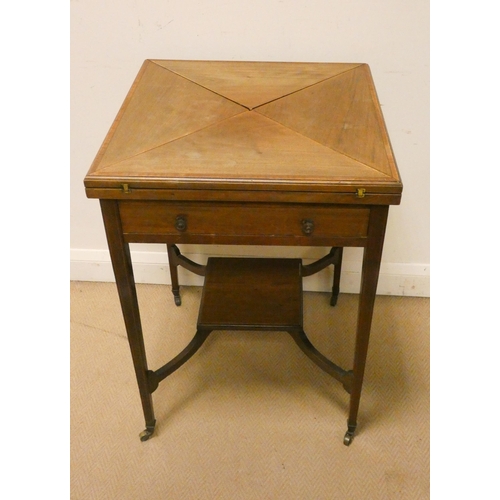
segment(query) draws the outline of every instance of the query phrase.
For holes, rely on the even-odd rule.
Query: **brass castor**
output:
[[[146,426],[146,429],[142,432],[141,432],[139,436],[141,441],[144,442],[150,439],[154,432],[155,428],[155,424],[154,424],[150,426]]]
[[[177,296],[174,296],[174,301],[176,306],[180,306],[181,304],[181,297],[179,295],[175,295]]]
[[[357,426],[356,424],[348,424],[348,429],[344,437],[343,444],[347,446],[350,446],[354,438],[355,431]]]
[[[352,432],[347,431],[344,437],[343,442],[344,445],[349,446],[352,442],[354,438],[354,433]]]

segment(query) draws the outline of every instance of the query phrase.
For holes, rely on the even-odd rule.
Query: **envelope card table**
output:
[[[356,426],[389,205],[400,204],[402,186],[368,65],[357,63],[295,63],[212,61],[145,60],[84,181],[87,197],[100,199],[103,220],[144,413],[146,429],[140,435],[145,442],[153,433],[156,424],[151,396],[160,382],[182,365],[198,350],[211,331],[219,329],[287,331],[309,358],[343,385],[350,398],[345,445],[352,443]],[[168,253],[175,304],[181,305],[178,265],[206,278],[194,338],[184,350],[161,368],[148,368],[129,247],[129,243],[164,243]],[[338,293],[343,247],[360,247],[364,249],[353,367],[345,370],[325,357],[310,342],[302,325],[302,278],[333,264],[334,270],[331,304],[335,305]],[[180,252],[178,244],[304,246],[329,247],[324,258],[305,266],[300,259],[238,258],[209,258],[206,267],[190,260]]]

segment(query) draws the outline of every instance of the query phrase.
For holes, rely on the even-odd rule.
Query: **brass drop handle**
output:
[[[314,229],[314,221],[310,219],[303,219],[301,222],[302,228],[302,232],[306,235],[310,235],[313,233]]]
[[[187,228],[187,219],[185,215],[178,215],[175,220],[175,229],[181,232],[185,231]]]

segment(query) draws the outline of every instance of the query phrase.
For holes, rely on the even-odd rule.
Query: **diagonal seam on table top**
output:
[[[160,148],[198,134],[211,128],[220,127],[224,122],[241,118],[244,115],[254,115],[259,116],[259,119],[271,122],[277,126],[288,131],[289,132],[300,137],[306,141],[314,144],[318,147],[332,152],[349,159],[361,166],[377,172],[381,179],[386,178],[391,180],[392,177],[374,168],[370,165],[363,162],[331,147],[325,145],[317,141],[266,116],[251,110],[249,110],[208,125],[205,127],[163,143],[143,151],[142,152],[123,159],[112,164],[107,165],[97,170],[96,173],[101,174],[108,171],[119,164],[130,160],[133,158],[143,155]]]
[[[153,61],[146,61],[159,69],[175,75],[191,84],[217,96],[242,108],[240,112],[230,116],[208,124],[205,126],[180,135],[170,140],[159,143],[149,148],[140,151],[129,156],[123,157],[116,161],[97,168],[93,172],[104,172],[123,162],[144,154],[173,142],[177,141],[201,132],[206,129],[212,127],[218,127],[222,123],[229,119],[233,119],[245,113],[250,113],[255,112],[264,117],[308,140],[313,142],[372,170],[376,171],[381,175],[388,178],[392,178],[392,176],[382,171],[371,164],[359,159],[352,155],[336,148],[330,144],[326,144],[313,138],[299,130],[293,128],[288,124],[283,123],[260,112],[259,109],[269,103],[281,100],[298,93],[306,91],[312,87],[320,85],[330,80],[339,78],[346,73],[357,70],[362,64],[352,64],[350,67],[331,76],[318,80],[314,83],[310,84],[271,100],[254,107],[253,110],[248,110],[248,107],[221,94],[208,87],[204,86],[193,80]],[[134,87],[138,87],[139,79]],[[130,91],[127,101],[130,101]],[[353,105],[351,100],[349,106]],[[108,143],[112,141],[113,135]],[[126,111],[125,107],[123,113]]]
[[[209,128],[214,128],[221,125],[223,122],[231,120],[244,114],[256,113],[252,110],[249,110],[208,125],[202,128],[158,145],[141,152],[100,168],[95,171],[97,173],[102,173],[121,163],[125,162],[131,159],[142,155],[160,148],[166,145],[185,139],[190,136],[195,135]],[[353,161],[364,167],[368,168],[377,172],[382,178],[385,177],[392,180],[392,176],[385,173],[362,161],[334,148],[327,146],[313,139],[262,114],[258,113],[260,117],[266,119],[306,140],[311,142],[322,148],[332,151]]]
[[[355,67],[288,95],[257,107],[255,111],[331,149],[354,159],[385,175],[392,177],[396,168],[385,125],[378,103],[378,99],[369,79],[369,70],[366,64],[360,64]],[[332,110],[332,116],[338,116],[343,124],[343,128],[325,130],[340,130],[337,139],[331,138],[331,132],[324,136],[322,128],[316,129],[307,119],[308,115],[296,111],[302,105],[320,105],[319,117],[325,108],[321,99],[314,100],[314,87],[318,88],[319,96],[327,90],[339,92],[329,83],[344,77],[348,73],[352,73],[351,85],[345,91],[344,87],[333,101],[326,101],[328,109]],[[371,132],[366,137],[370,138],[374,134],[381,139],[383,146],[376,151],[370,148],[370,142],[363,141],[361,150],[352,142],[353,138],[350,130],[355,131],[357,127],[356,113],[362,112],[367,118],[366,127],[372,120]],[[323,118],[323,122],[327,125],[332,121]],[[360,85],[363,80],[368,85]],[[280,106],[282,102],[286,104]]]
[[[246,108],[199,86],[153,63],[146,60],[108,134],[108,137],[101,148],[98,162],[103,166],[109,165],[178,137],[225,118],[246,111]],[[181,110],[191,102],[191,111],[186,119],[183,118]],[[205,114],[199,117],[197,102],[205,109]]]
[[[305,86],[301,88],[288,93],[281,96],[260,104],[252,108],[253,111],[258,111],[258,108],[262,107],[271,103],[290,96],[320,84],[328,80],[333,79],[348,72],[352,71],[358,67],[363,65],[361,62],[354,67],[350,68],[331,76],[322,79],[314,83]]]
[[[115,162],[106,165],[100,168],[97,168],[96,172],[101,172],[105,171],[109,168],[118,165],[118,164],[131,159],[149,152],[164,146],[171,143],[178,141],[187,137],[198,133],[208,128],[217,126],[224,122],[242,114],[252,112],[248,110],[244,110],[239,113],[228,117],[200,128],[177,137],[168,141],[162,143],[133,155],[121,159]]]
[[[245,108],[245,110],[251,110],[249,107],[225,96],[193,80],[171,69],[165,67],[161,65],[156,62],[158,60],[150,60],[151,63],[156,65],[164,70],[174,74],[177,76],[182,78],[189,82],[202,88],[220,97],[236,104]]]
[[[262,116],[276,123],[301,136],[306,138],[315,143],[353,160],[367,167],[380,173],[380,174],[389,178],[392,178],[392,176],[373,166],[345,152],[331,146],[323,144],[319,141],[304,134],[268,116],[262,114]],[[258,113],[258,107],[250,111]]]
[[[252,110],[251,112],[255,112],[259,114],[263,117],[269,120],[274,122],[279,125],[304,138],[334,152],[346,157],[358,163],[371,169],[376,171],[382,175],[388,178],[392,178],[392,176],[362,161],[344,152],[330,146],[328,146],[308,136],[303,134],[298,131],[291,128],[265,115],[261,114],[256,110]],[[234,118],[233,116],[229,118]]]
[[[184,63],[187,61],[172,61],[150,60],[155,64],[161,68],[178,76],[220,97],[251,111],[255,111],[260,113],[259,109],[267,105],[281,100],[285,100],[293,95],[306,92],[316,86],[321,86],[330,80],[337,79],[350,72],[356,72],[360,68],[367,65],[363,63],[317,63],[320,64],[342,64],[349,65],[344,70],[336,72],[332,75],[321,78],[312,83],[300,87],[293,91],[285,93],[280,96],[270,100],[263,102],[256,106],[250,107],[238,100],[233,99],[229,97],[224,93],[216,91],[213,87],[207,84],[201,83],[193,76],[184,74],[182,70],[171,68],[171,64]],[[391,158],[392,151],[384,143],[384,150],[386,154],[384,161],[384,165],[378,166],[376,161],[368,162],[364,159],[349,152],[347,148],[337,148],[330,144],[326,144],[296,128],[292,124],[281,122],[275,119],[276,122],[292,130],[294,130],[303,136],[321,144],[336,152],[363,164],[385,176],[393,177],[395,165]],[[378,124],[378,133],[384,135],[385,125],[380,122],[380,118],[377,113],[375,101],[377,100],[370,87],[373,108],[372,115]],[[354,101],[350,100],[349,107],[344,116],[348,117]],[[203,74],[203,70],[200,70],[199,79],[203,80],[208,77]],[[214,62],[212,61],[194,61],[202,64]],[[217,61],[222,64],[230,64],[233,62],[223,61]],[[257,63],[249,62],[249,64],[266,64],[268,63]],[[245,63],[237,60],[236,64],[243,64]],[[271,117],[262,112],[263,116]],[[269,64],[276,64],[270,61]],[[217,82],[213,84],[217,87]],[[158,63],[163,61],[165,64]]]
[[[222,93],[215,90],[206,85],[204,85],[197,81],[179,72],[158,63],[157,60],[150,60],[151,63],[155,64],[165,70],[175,74],[198,86],[234,103],[246,108],[247,110],[251,111],[270,103],[301,91],[335,77],[355,69],[358,67],[363,65],[363,63],[353,63],[353,66],[333,75],[322,78],[321,79],[292,91],[283,94],[278,97],[266,101],[254,106],[249,106],[227,96]],[[317,63],[320,64],[335,64],[333,63]]]

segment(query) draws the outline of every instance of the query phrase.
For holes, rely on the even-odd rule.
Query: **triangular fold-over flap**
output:
[[[182,61],[154,60],[154,62],[214,92],[250,109],[297,91],[358,66],[354,63],[290,63],[225,61]]]
[[[384,124],[370,79],[369,70],[366,65],[362,65],[285,97],[259,107],[256,111],[322,144],[327,147],[349,156],[389,176],[394,174],[395,166]]]
[[[104,155],[101,160],[100,167],[104,167],[141,153],[247,110],[246,109],[187,80],[151,62],[147,62],[138,85],[126,103],[119,123],[114,131]]]
[[[246,181],[266,180],[271,182],[287,180],[315,182],[350,181],[360,179],[376,179],[387,178],[383,174],[369,167],[301,135],[259,114],[248,111],[146,152],[100,170],[99,175],[134,176],[145,176],[182,179],[211,180],[217,179]]]

